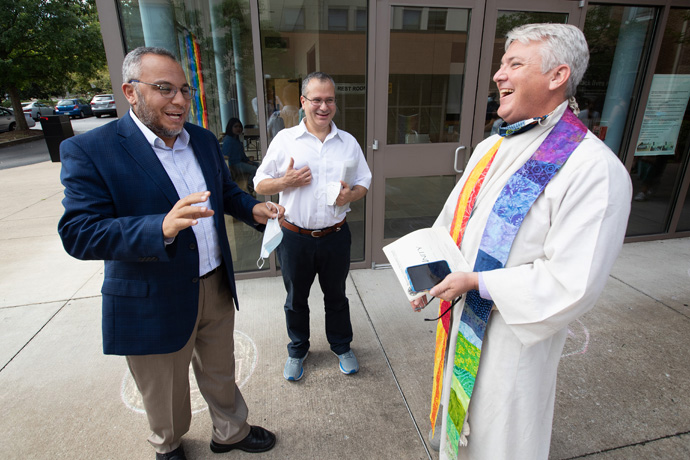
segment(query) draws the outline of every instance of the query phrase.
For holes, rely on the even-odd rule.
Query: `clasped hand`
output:
[[[464,272],[454,272],[445,277],[444,280],[432,288],[428,293],[432,296],[451,302],[462,294],[474,289],[478,289],[478,275],[475,271],[470,273]],[[409,302],[415,311],[421,311],[428,303],[427,296],[425,295]]]
[[[269,219],[278,218],[280,224],[283,224],[285,211],[284,207],[278,204],[269,201],[267,202],[263,202],[256,204],[252,210],[253,217],[256,222],[262,224],[266,224]]]
[[[354,201],[354,192],[347,183],[341,180],[341,188],[335,202],[336,206],[343,206],[348,203]]]

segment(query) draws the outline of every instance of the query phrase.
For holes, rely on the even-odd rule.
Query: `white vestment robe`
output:
[[[478,373],[468,412],[468,446],[459,448],[458,458],[477,460],[517,459],[535,460],[548,458],[555,397],[557,367],[566,339],[568,324],[592,308],[604,287],[613,264],[621,249],[630,210],[632,189],[629,175],[621,162],[605,144],[590,131],[557,174],[553,177],[527,214],[515,238],[505,268],[482,273],[486,288],[495,303],[485,335]],[[507,181],[533,154],[565,111],[567,100],[543,123],[526,132],[507,137],[503,140],[479,193],[460,248],[470,267],[474,265],[480,242],[490,211]],[[451,374],[463,301],[454,306],[443,382],[441,459],[447,458],[445,436]],[[470,159],[466,172],[453,190],[435,224],[450,229],[458,198],[469,173],[481,158],[500,138],[497,134],[479,144]]]

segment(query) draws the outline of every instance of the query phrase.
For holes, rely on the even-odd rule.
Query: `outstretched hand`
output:
[[[198,223],[198,219],[206,217],[210,217],[214,215],[214,211],[204,206],[192,206],[196,204],[206,202],[210,195],[210,191],[204,191],[191,194],[179,200],[165,217],[162,224],[163,237],[167,239],[176,237],[179,232]]]

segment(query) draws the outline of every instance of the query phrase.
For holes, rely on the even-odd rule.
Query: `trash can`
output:
[[[74,133],[71,124],[69,115],[52,115],[50,116],[41,116],[40,119],[42,129],[48,148],[50,156],[52,162],[60,162],[60,158],[59,147],[61,142],[67,138],[74,136]]]

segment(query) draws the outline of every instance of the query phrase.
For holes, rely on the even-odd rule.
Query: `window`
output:
[[[344,31],[348,30],[348,10],[340,8],[329,8],[328,13],[328,30],[333,31]]]

